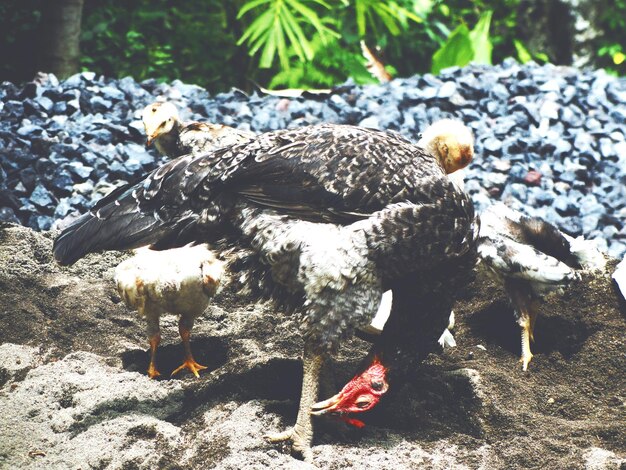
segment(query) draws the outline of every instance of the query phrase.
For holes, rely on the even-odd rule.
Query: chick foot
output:
[[[150,378],[153,379],[160,376],[161,375],[159,371],[157,370],[155,365],[151,363],[148,368],[147,373]]]
[[[199,371],[202,370],[207,369],[207,367],[199,364],[195,361],[193,357],[187,357],[181,366],[180,366],[171,373],[172,377],[184,369],[186,369],[193,373],[199,379]]]
[[[149,338],[150,350],[150,359],[149,366],[147,370],[147,373],[150,378],[153,379],[161,375],[156,366],[156,354],[158,346],[161,340],[161,336],[158,330],[158,322],[157,324],[157,329],[156,333],[151,334]]]
[[[532,324],[533,326],[536,315],[531,316],[524,313],[518,321],[521,329],[521,356],[519,361],[522,365],[522,370],[527,372],[529,363],[530,363],[533,357],[530,346],[530,342],[535,340],[534,339]]]

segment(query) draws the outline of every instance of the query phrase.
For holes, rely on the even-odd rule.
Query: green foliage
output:
[[[317,36],[311,42],[314,54],[310,61],[296,61],[290,69],[285,69],[277,73],[270,82],[270,88],[311,88],[330,87],[344,81],[350,76],[356,83],[363,84],[376,83],[376,81],[364,66],[364,58],[342,47],[337,39],[329,42],[324,42]]]
[[[538,62],[542,62],[546,63],[550,61],[546,53],[537,52],[533,54],[527,49],[523,42],[515,38],[513,41],[517,54],[517,59],[523,64],[535,59]]]
[[[598,59],[601,65],[613,74],[626,75],[626,0],[613,0],[611,8],[602,9],[601,24],[604,34],[597,39]]]
[[[365,69],[359,41],[363,40],[371,49],[379,45],[384,53],[383,62],[401,76],[440,70],[445,67],[470,63],[498,63],[510,56],[521,61],[549,61],[545,51],[532,49],[534,42],[521,36],[519,22],[523,16],[521,0],[187,0],[181,3],[167,0],[85,0],[81,47],[81,67],[112,77],[131,76],[138,80],[153,78],[162,81],[180,80],[201,85],[214,92],[236,87],[250,89],[255,82],[275,87],[326,87],[340,83],[351,77],[359,84],[375,81]],[[1,0],[0,12],[0,80],[21,81],[31,79],[37,70],[37,56],[42,7],[47,0]],[[614,73],[626,76],[626,0],[603,0],[603,7],[598,8],[602,27],[594,42],[596,64]]]
[[[300,61],[310,61],[314,56],[313,48],[301,26],[305,24],[315,31],[324,44],[330,36],[338,36],[336,32],[324,24],[316,12],[300,0],[252,0],[244,5],[239,12],[238,19],[253,10],[259,10],[258,15],[245,31],[237,43],[239,45],[247,43],[249,47],[249,54],[254,55],[262,48],[259,64],[260,68],[270,68],[276,55],[278,55],[281,67],[288,70],[290,66],[288,47],[296,54]],[[322,0],[311,0],[311,2],[327,9],[331,7]]]
[[[408,27],[407,20],[411,20],[420,24],[423,20],[416,14],[395,1],[373,0],[354,0],[355,19],[359,36],[364,37],[369,29],[377,33],[380,28],[380,22],[393,36],[398,36]],[[351,3],[344,0],[343,5],[348,5]]]
[[[462,24],[451,33],[447,40],[433,56],[431,71],[435,74],[439,73],[442,69],[453,66],[464,66],[472,62],[483,64],[491,64],[492,48],[489,33],[489,29],[493,11],[487,11],[480,18],[474,28],[470,31],[466,25]]]
[[[172,4],[167,0],[93,0],[85,4],[83,27],[81,42],[83,68],[97,71],[109,76],[131,76],[138,80],[154,78],[160,81],[169,81],[178,78],[216,90],[221,90],[246,84],[245,72],[250,67],[246,54],[236,46],[240,25],[235,16],[241,3],[227,0],[188,0]]]

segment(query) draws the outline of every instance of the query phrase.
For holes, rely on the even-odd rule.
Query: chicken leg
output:
[[[522,365],[522,370],[527,371],[529,364],[533,357],[530,347],[530,342],[534,340],[534,328],[538,312],[538,304],[533,298],[531,292],[525,292],[522,287],[513,282],[507,282],[505,286],[514,306],[517,318],[517,322],[521,329],[521,356],[519,361]]]
[[[179,331],[183,344],[185,352],[185,358],[183,364],[173,371],[170,376],[173,376],[182,370],[187,369],[191,372],[199,379],[199,371],[208,368],[197,363],[193,357],[190,344],[191,331],[193,327],[194,319],[185,317],[182,314],[179,321]]]
[[[154,317],[150,315],[147,319],[147,329],[150,347],[150,363],[147,371],[148,375],[151,379],[155,378],[161,375],[156,366],[156,352],[161,340],[159,320],[158,316]]]
[[[298,413],[296,423],[293,427],[281,433],[271,434],[264,436],[271,442],[280,442],[288,440],[292,442],[292,448],[294,452],[301,454],[305,462],[312,463],[313,455],[311,447],[313,436],[313,426],[311,414],[311,406],[316,402],[319,389],[319,379],[321,368],[324,362],[325,358],[323,354],[316,354],[311,351],[310,347],[305,345],[303,361],[303,379],[301,395]]]

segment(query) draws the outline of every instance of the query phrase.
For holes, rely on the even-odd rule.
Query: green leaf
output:
[[[373,9],[392,35],[398,36],[401,32],[396,20],[390,10],[388,6],[384,4],[374,4]]]
[[[260,59],[259,66],[261,68],[270,68],[272,64],[276,50],[277,41],[276,40],[277,35],[275,29],[268,31],[267,41],[265,42],[263,51]]]
[[[274,19],[274,16],[270,10],[264,12],[253,21],[244,32],[240,39],[237,41],[237,45],[240,45],[247,41],[251,43],[255,42],[258,38],[270,28]]]
[[[407,18],[417,23],[423,23],[423,19],[419,16],[407,9],[401,6],[394,1],[387,4],[381,4],[390,11],[395,18],[399,20],[403,20]]]
[[[474,52],[473,62],[480,64],[484,64],[491,65],[492,61],[492,51],[493,47],[490,39],[489,32],[493,11],[486,11],[481,16],[473,30],[468,34],[471,41]]]
[[[445,68],[455,66],[465,66],[474,58],[474,51],[471,40],[469,36],[470,32],[466,25],[462,24],[452,32],[442,47],[434,53],[432,60],[431,73],[436,74]]]
[[[283,28],[277,28],[273,31],[275,31],[276,38],[277,48],[280,64],[283,69],[290,69],[289,59],[287,51],[287,47]]]
[[[281,21],[283,24],[283,28],[287,35],[294,51],[301,61],[312,59],[314,54],[310,43],[307,39],[302,29],[291,12],[289,10],[285,10],[285,14],[281,17]]]
[[[288,0],[289,5],[303,16],[317,31],[321,38],[324,42],[326,33],[330,33],[339,37],[339,35],[324,25],[315,11],[307,7],[301,3],[295,0]]]
[[[435,0],[413,0],[413,9],[416,13],[418,15],[424,18],[431,12],[435,4]]]
[[[366,29],[366,21],[365,16],[367,8],[366,9],[365,0],[355,0],[355,7],[357,27],[359,36],[362,37],[365,35]]]
[[[237,19],[241,19],[247,12],[261,5],[272,2],[274,0],[253,0],[244,4],[240,10],[239,11],[237,17]]]
[[[515,48],[516,49],[519,61],[523,64],[532,60],[532,56],[528,50],[520,40],[514,39],[513,41]]]

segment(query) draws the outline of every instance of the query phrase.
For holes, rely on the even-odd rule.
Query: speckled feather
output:
[[[307,336],[317,352],[333,352],[341,339],[355,327],[367,324],[375,314],[382,292],[402,277],[450,262],[451,270],[455,260],[469,252],[477,234],[471,201],[450,182],[436,159],[398,135],[350,126],[325,124],[263,134],[247,142],[197,157],[185,156],[170,162],[153,172],[137,185],[121,189],[100,201],[94,209],[65,230],[55,242],[55,257],[62,263],[70,263],[89,252],[104,249],[124,249],[150,243],[164,249],[194,241],[216,240],[227,236],[234,245],[252,248],[269,268],[273,281],[283,286],[290,295],[305,301]],[[444,322],[450,311],[443,313]],[[434,342],[443,328],[438,329]]]

